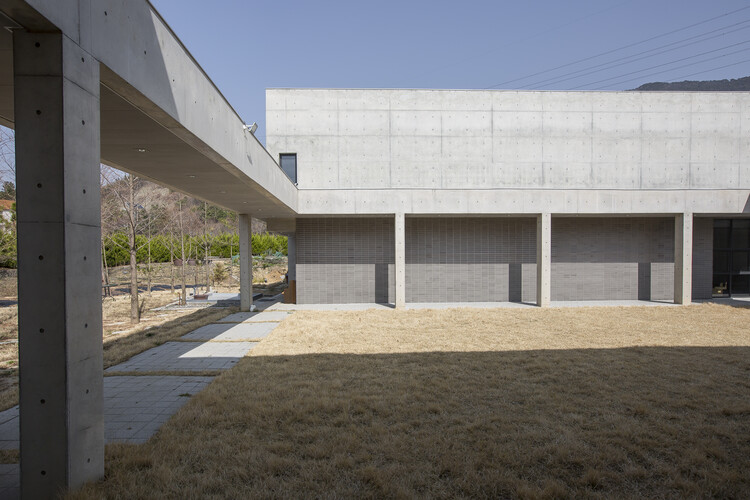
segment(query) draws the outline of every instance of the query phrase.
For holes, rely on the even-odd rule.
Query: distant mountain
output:
[[[725,80],[699,81],[665,82],[657,82],[647,83],[633,90],[638,91],[750,91],[750,76],[744,78]]]

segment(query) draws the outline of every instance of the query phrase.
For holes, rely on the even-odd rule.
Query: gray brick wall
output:
[[[406,302],[450,302],[515,301],[534,302],[536,298],[536,219],[529,218],[487,217],[464,218],[442,217],[406,217]],[[620,299],[669,300],[673,299],[674,219],[670,217],[577,218],[552,218],[552,300],[615,300]],[[394,302],[394,226],[392,217],[376,218],[305,218],[297,220],[297,300],[300,304],[319,303]],[[711,296],[713,219],[695,218],[694,225],[693,298],[707,298]]]
[[[536,218],[487,217],[483,218],[428,218],[406,217],[406,302],[452,302],[535,301],[536,287]]]
[[[668,300],[673,298],[674,280],[674,218],[570,218],[552,218],[552,245],[551,300],[615,300],[619,299]]]
[[[392,218],[302,218],[297,220],[296,231],[297,262],[296,266],[297,282],[296,298],[298,304],[319,303],[386,303],[395,301],[394,262],[394,223]]]
[[[692,299],[710,299],[712,295],[713,283],[713,226],[714,222],[712,218],[694,218],[693,229],[693,248]]]

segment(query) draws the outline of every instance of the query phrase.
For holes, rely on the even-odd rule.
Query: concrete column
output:
[[[537,216],[537,305],[541,307],[546,307],[550,306],[551,290],[551,214],[544,213]]]
[[[405,213],[397,213],[395,216],[395,305],[397,309],[405,308],[406,301],[405,298],[405,290],[406,286],[405,281]]]
[[[295,233],[287,233],[288,243],[288,271],[287,275],[290,282],[296,279],[296,238]]]
[[[20,428],[21,492],[23,498],[51,498],[68,488],[74,488],[103,476],[104,470],[103,380],[100,251],[100,185],[99,174],[100,144],[99,63],[69,39],[58,33],[33,34],[18,30],[13,32],[14,85],[18,208],[18,245],[20,372]]]
[[[252,259],[251,236],[251,216],[247,214],[239,214],[239,233],[240,247],[239,251],[240,265],[240,307],[241,311],[246,312],[250,311],[252,307]]]
[[[684,213],[675,216],[675,231],[674,286],[674,302],[678,304],[689,305],[692,299],[692,260],[693,238],[693,213]]]

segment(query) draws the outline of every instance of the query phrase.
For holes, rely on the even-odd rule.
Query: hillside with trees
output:
[[[734,91],[750,91],[750,76],[741,78],[733,79],[702,81],[663,82],[654,82],[644,84],[633,90],[638,91]]]

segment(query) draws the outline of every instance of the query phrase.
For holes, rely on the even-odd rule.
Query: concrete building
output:
[[[400,308],[411,302],[478,301],[527,301],[546,307],[553,300],[670,299],[682,303],[717,292],[747,293],[750,202],[750,94],[583,93],[385,90],[269,90],[266,150],[147,0],[0,0],[0,106],[0,123],[16,129],[19,283],[21,479],[24,498],[45,498],[102,476],[104,468],[100,264],[99,161],[106,163],[240,213],[242,309],[251,307],[250,216],[266,220],[270,229],[290,234],[290,277],[296,281],[298,302],[391,302]]]
[[[683,304],[719,293],[750,294],[750,93],[526,92],[507,91],[276,89],[267,91],[267,148],[275,158],[295,157],[298,194],[297,217],[277,224],[296,234],[296,287],[298,303],[394,302],[399,306],[413,302],[535,302],[543,307],[552,301],[609,300],[671,300]]]

